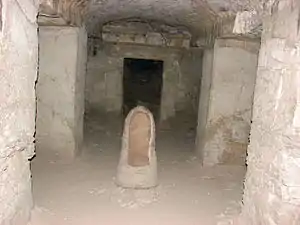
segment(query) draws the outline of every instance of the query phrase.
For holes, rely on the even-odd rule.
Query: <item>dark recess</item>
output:
[[[161,100],[162,78],[163,70],[163,61],[142,59],[124,58],[123,77],[123,115],[126,116],[131,109],[138,105],[146,106],[153,114],[156,121],[159,117],[160,106]]]

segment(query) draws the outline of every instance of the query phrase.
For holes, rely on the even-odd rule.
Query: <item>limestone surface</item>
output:
[[[32,158],[34,154],[35,110],[35,82],[37,78],[38,48],[37,26],[36,24],[37,6],[36,2],[29,0],[20,1],[16,0],[1,1],[0,14],[0,20],[2,20],[2,25],[0,31],[0,82],[1,86],[0,91],[0,224],[25,224],[29,218],[32,205],[31,182],[31,174],[28,160]]]

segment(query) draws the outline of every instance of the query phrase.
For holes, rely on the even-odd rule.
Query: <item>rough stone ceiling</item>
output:
[[[237,11],[246,9],[248,0],[89,0],[86,22],[89,32],[95,33],[102,24],[111,21],[135,17],[136,18],[140,18],[146,20],[154,20],[171,25],[177,25],[184,26],[193,32],[200,32],[207,27],[212,25],[220,15],[226,15],[234,13]]]

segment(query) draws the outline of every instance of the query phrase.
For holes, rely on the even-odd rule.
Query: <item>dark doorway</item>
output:
[[[126,118],[126,116],[130,110],[136,106],[141,105],[146,107],[153,113],[155,121],[157,121],[159,117],[161,97],[162,82],[163,68],[163,61],[155,60],[138,59],[128,58],[124,58],[123,77],[123,114]]]

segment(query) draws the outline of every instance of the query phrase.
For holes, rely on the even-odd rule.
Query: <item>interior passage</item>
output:
[[[87,225],[92,224],[133,225],[137,224],[168,225],[299,225],[300,221],[300,103],[300,34],[299,30],[300,12],[300,0],[142,0],[0,0],[0,225]],[[137,108],[144,109],[132,117],[130,123],[124,123]]]
[[[126,189],[116,186],[114,181],[120,152],[122,135],[121,124],[122,118],[107,114],[95,113],[86,116],[84,150],[84,154],[73,163],[66,163],[57,159],[50,160],[46,158],[33,161],[32,169],[33,173],[33,187],[36,205],[30,225],[70,224],[74,225],[87,224],[112,224],[119,225],[157,224],[168,225],[203,224],[210,225],[230,223],[232,217],[236,216],[240,212],[241,200],[243,189],[243,179],[245,172],[245,166],[217,166],[209,168],[202,168],[193,151],[195,131],[188,122],[189,116],[183,116],[169,121],[167,125],[157,131],[157,148],[159,183],[157,187],[144,190]]]

